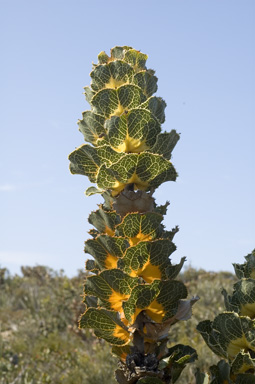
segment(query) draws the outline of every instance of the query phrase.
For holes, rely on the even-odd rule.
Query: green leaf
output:
[[[104,200],[103,207],[104,209],[109,211],[113,209],[113,198],[111,194],[111,191],[107,190],[109,191],[105,191],[102,193],[102,197]]]
[[[157,90],[157,77],[153,74],[156,73],[152,70],[145,70],[147,71],[142,71],[137,73],[134,78],[135,83],[141,88],[146,97],[151,97]]]
[[[246,263],[242,264],[233,264],[235,271],[236,275],[239,279],[244,278],[250,278],[255,279],[255,248],[250,255],[249,253],[245,258],[247,261]]]
[[[128,110],[136,108],[142,103],[146,100],[146,98],[142,92],[140,88],[134,85],[123,85],[117,89],[117,92],[119,103],[125,110],[128,109]]]
[[[123,59],[126,52],[126,51],[131,50],[133,50],[133,48],[129,46],[117,46],[111,49],[111,58],[114,59]]]
[[[142,310],[145,310],[147,315],[156,323],[160,323],[175,315],[179,306],[179,300],[187,297],[187,290],[185,286],[182,282],[170,280],[170,281],[153,280],[155,281],[149,285],[140,285],[135,287],[132,291],[130,298],[125,302],[123,302],[123,307],[125,316],[129,322],[134,323],[137,316]]]
[[[254,373],[255,371],[255,359],[252,359],[249,352],[248,353],[244,353],[242,350],[235,358],[231,366],[231,372],[236,375],[237,374],[244,373],[250,370],[252,370]]]
[[[237,312],[240,316],[248,316],[251,318],[255,318],[255,280],[248,278],[250,279],[243,279],[237,282],[234,286],[234,291],[232,296],[229,296],[224,289],[222,292],[224,296],[226,309],[229,311],[233,311]]]
[[[177,381],[186,365],[189,363],[194,362],[197,358],[197,354],[195,350],[189,346],[178,344],[173,347],[168,349],[167,357],[163,359],[163,362],[169,367],[171,374],[172,383],[175,383]]]
[[[140,152],[153,146],[156,140],[157,136],[161,129],[160,124],[156,118],[148,110],[136,109],[132,109],[131,111],[119,116],[114,116],[109,120],[106,121],[106,128],[110,143],[116,150],[123,152]]]
[[[84,144],[78,148],[69,155],[70,165],[70,169],[71,173],[76,174],[86,175],[90,181],[95,183],[97,180],[97,176],[101,165],[104,164],[107,166],[109,166],[120,159],[121,155],[113,150],[110,146],[105,146],[96,148],[86,144]]]
[[[145,102],[145,97],[141,90],[138,86],[130,84],[120,86],[116,89],[106,88],[108,89],[103,89],[96,93],[92,99],[91,104],[94,112],[107,118],[111,116],[115,115],[119,116],[125,111],[136,108],[140,105]]]
[[[139,319],[139,322],[141,317],[145,319],[145,325],[143,329],[143,333],[145,338],[152,343],[167,340],[169,332],[171,326],[179,321],[187,320],[191,317],[192,313],[192,307],[199,298],[195,297],[190,300],[184,300],[176,298],[177,302],[176,305],[178,310],[173,312],[176,312],[168,318],[162,322],[162,317],[164,314],[164,308],[155,299],[146,310],[146,312],[143,312]],[[136,312],[135,317],[141,312],[137,308]],[[186,296],[188,292],[184,292],[184,296]]]
[[[84,287],[84,291],[85,295],[90,295],[98,297],[102,301],[103,305],[106,309],[122,312],[122,300],[126,300],[130,295],[132,290],[138,283],[138,279],[133,277],[129,276],[122,271],[118,269],[113,269],[109,270],[106,270],[97,275],[91,276],[87,278]]]
[[[99,142],[104,138],[106,134],[104,126],[105,119],[101,116],[94,113],[90,111],[87,111],[83,112],[83,119],[78,121],[78,126],[80,131],[84,136],[85,141],[89,142],[95,145]]]
[[[102,194],[102,190],[99,189],[95,187],[92,186],[86,189],[88,190],[85,191],[85,195],[88,196],[90,196],[96,194]]]
[[[98,148],[97,149],[97,153],[100,159],[101,163],[102,164],[106,165],[108,167],[117,162],[120,161],[122,155],[119,153],[115,151],[109,146],[106,145]]]
[[[103,51],[99,53],[98,58],[99,64],[106,64],[111,61],[114,60],[122,60],[124,57],[126,51],[134,48],[127,46],[117,46],[111,49],[111,55],[110,57]]]
[[[166,215],[168,206],[170,205],[170,203],[168,200],[164,205],[156,206],[154,210],[156,212],[162,215]]]
[[[174,316],[178,311],[179,305],[180,300],[185,299],[188,293],[186,286],[182,282],[174,280],[167,281],[161,281],[160,287],[160,291],[156,299],[156,304],[152,303],[150,310],[150,315],[147,308],[147,312],[151,318],[155,317],[155,322],[159,314],[159,319],[162,315],[162,320],[165,321],[170,318]],[[158,314],[158,310],[164,312]]]
[[[109,59],[108,55],[103,51],[99,53],[98,56],[98,60],[99,64],[107,64]]]
[[[155,188],[166,181],[175,181],[177,174],[173,166],[169,161],[158,155],[154,155],[149,153],[143,153],[139,154],[127,154],[121,158],[118,162],[108,167],[102,166],[98,174],[97,183],[100,189],[113,189],[113,195],[116,195],[124,189],[127,184],[134,184],[135,189],[147,190],[151,188]]]
[[[214,365],[210,367],[210,372],[213,379],[211,382],[211,384],[233,384],[232,380],[230,378],[230,367],[228,363],[226,361],[222,360],[216,365]]]
[[[96,336],[104,339],[112,345],[123,346],[129,343],[130,339],[129,333],[124,325],[117,317],[115,313],[107,311],[103,309],[89,308],[82,316],[79,324],[81,328],[93,328]]]
[[[95,94],[95,93],[89,86],[85,86],[87,87],[84,87],[84,91],[85,97],[88,103],[91,104],[91,101],[93,97]]]
[[[98,298],[93,296],[86,296],[83,301],[86,307],[86,309],[91,308],[89,307],[97,308],[98,306]]]
[[[129,300],[123,303],[123,307],[125,316],[128,321],[132,324],[134,323],[136,318],[139,313],[150,305],[159,293],[160,291],[159,285],[160,283],[159,281],[155,281],[149,285],[139,285],[134,288],[130,297]]]
[[[131,50],[126,51],[124,57],[124,61],[125,61],[131,65],[135,70],[137,72],[140,70],[146,69],[145,65],[148,58],[149,57],[145,54],[141,53],[141,52],[134,49],[129,49]]]
[[[89,215],[88,222],[94,226],[99,232],[109,234],[107,235],[113,236],[115,231],[115,226],[120,223],[121,220],[119,215],[114,211],[105,211],[101,205],[100,210],[94,211]]]
[[[160,213],[148,212],[143,214],[137,213],[130,213],[126,215],[121,223],[116,228],[116,235],[119,236],[126,237],[130,239],[130,244],[133,245],[137,244],[140,241],[148,240],[150,241],[160,236],[163,231],[163,228],[161,224],[163,217]]]
[[[95,229],[91,229],[87,232],[94,238],[92,239],[95,239],[101,234]]]
[[[98,155],[97,150],[89,145],[85,144],[78,148],[69,155],[70,165],[70,170],[72,174],[79,174],[88,176],[89,180],[92,182],[96,182],[97,176],[101,161]]]
[[[164,231],[162,235],[163,238],[167,238],[168,239],[173,240],[173,239],[175,235],[179,230],[179,227],[178,226],[174,227],[171,231]]]
[[[119,102],[118,98],[117,91],[113,89],[103,89],[97,93],[96,94],[92,101],[92,111],[96,113],[103,116],[105,118],[109,118],[109,116],[114,115],[116,110],[117,112],[119,108]]]
[[[97,65],[90,75],[92,79],[91,88],[96,92],[104,88],[110,88],[114,89],[124,84],[128,83],[132,83],[134,75],[134,71],[132,67],[127,63],[120,60],[116,60],[103,65]]]
[[[86,262],[86,270],[92,272],[97,273],[99,271],[99,267],[95,261],[96,260],[88,259]]]
[[[186,261],[186,257],[182,257],[180,263],[175,265],[171,265],[167,266],[166,270],[165,272],[168,279],[175,279],[178,275],[182,268],[185,261]]]
[[[124,57],[124,56],[126,49],[129,50],[127,49],[132,49],[131,47],[123,46],[125,47],[117,46],[111,49],[111,58],[116,59],[123,59]]]
[[[216,355],[227,358],[227,352],[225,346],[221,346],[218,340],[218,338],[221,336],[213,330],[213,323],[209,320],[205,320],[201,322],[200,322],[197,327],[198,332],[199,332],[208,346]]]
[[[241,317],[234,312],[225,312],[218,315],[213,322],[207,320],[200,323],[197,328],[203,337],[208,346],[218,355],[231,359],[234,359],[238,353],[242,350],[246,351],[249,350],[255,351],[255,320],[252,320],[247,317]]]
[[[120,257],[122,257],[125,251],[129,245],[128,241],[124,238],[118,237],[111,237],[107,235],[100,235],[94,239],[90,239],[86,241],[85,246],[85,252],[90,254],[94,257],[100,268],[105,269],[105,268],[109,269],[116,268],[118,259]]]
[[[163,157],[169,160],[170,160],[171,156],[171,154],[174,148],[180,137],[175,130],[173,130],[169,133],[162,133],[157,136],[157,139],[155,143],[150,150],[149,148],[148,151],[149,152],[162,155],[163,155]]]
[[[132,276],[137,276],[142,277],[145,281],[149,283],[157,279],[159,280],[168,278],[167,272],[167,268],[171,267],[171,263],[169,259],[170,254],[175,251],[176,247],[170,240],[166,239],[160,239],[153,241],[143,241],[132,247],[128,248],[123,258],[119,260],[118,265],[122,269],[127,273]]]
[[[154,96],[153,96],[149,98],[139,107],[143,109],[148,109],[153,115],[161,124],[164,123],[165,119],[165,113],[166,103],[162,98]]]
[[[116,356],[120,358],[121,360],[125,361],[128,354],[129,355],[131,352],[131,347],[128,345],[121,347],[113,346],[112,349],[112,353]]]

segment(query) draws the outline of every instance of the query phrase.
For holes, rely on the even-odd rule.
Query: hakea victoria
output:
[[[88,144],[83,144],[69,155],[71,173],[85,175],[96,185],[88,188],[85,195],[100,193],[104,199],[98,210],[91,213],[88,220],[95,228],[90,231],[91,237],[85,244],[85,252],[90,254],[94,259],[86,262],[86,269],[89,273],[84,285],[84,301],[87,309],[80,319],[80,327],[93,328],[96,336],[104,339],[113,346],[113,353],[120,358],[119,368],[116,372],[116,378],[119,383],[175,383],[185,365],[195,359],[197,353],[189,346],[177,345],[171,348],[167,348],[168,334],[171,326],[180,320],[187,320],[191,314],[191,308],[197,297],[187,301],[187,289],[183,283],[175,279],[182,268],[185,258],[176,265],[172,265],[169,257],[176,248],[172,240],[178,228],[166,232],[162,223],[168,204],[157,206],[152,195],[154,190],[166,181],[175,181],[177,174],[170,160],[172,151],[179,139],[178,133],[174,130],[169,133],[160,131],[165,118],[164,110],[166,105],[162,99],[153,95],[157,90],[157,80],[154,71],[146,68],[147,55],[126,46],[112,48],[110,57],[102,51],[98,57],[99,63],[93,66],[91,74],[91,87],[85,87],[86,98],[92,109],[84,112],[79,124],[79,128]]]
[[[216,384],[255,384],[255,250],[247,256],[245,264],[234,264],[235,273],[238,279],[234,286],[233,294],[229,296],[224,288],[222,292],[224,297],[226,312],[221,313],[212,321],[207,320],[200,322],[197,328],[207,344],[213,352],[228,361],[221,360],[218,365],[210,368],[210,375],[197,373],[197,384],[205,384],[209,383]]]

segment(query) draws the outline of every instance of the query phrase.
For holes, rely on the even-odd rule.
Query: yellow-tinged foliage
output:
[[[142,310],[144,310],[149,317],[154,321],[158,323],[161,323],[165,313],[163,306],[155,300],[153,300],[151,304],[145,308],[142,308],[136,307],[135,312],[133,315],[132,313],[130,325],[134,324],[135,321],[137,317]]]
[[[252,270],[251,275],[250,273],[250,278],[255,279],[255,270]]]
[[[139,153],[147,150],[148,148],[149,150],[149,146],[147,146],[145,140],[141,141],[140,139],[136,139],[131,137],[127,134],[126,138],[125,138],[124,142],[117,147],[114,147],[114,149],[118,152],[135,153]]]
[[[116,327],[113,333],[113,336],[121,339],[125,341],[125,342],[127,345],[130,341],[130,337],[129,332],[125,330],[125,329],[118,325],[116,325]]]
[[[104,233],[105,233],[110,236],[114,236],[114,231],[112,229],[107,226],[105,226]]]
[[[106,258],[105,261],[105,265],[106,269],[112,269],[117,268],[117,266],[118,258],[108,253]]]
[[[244,363],[243,363],[241,367],[240,366],[238,373],[241,374],[239,373],[244,373],[248,371],[251,367],[251,366]]]
[[[163,318],[165,314],[164,308],[163,308],[162,304],[158,303],[156,299],[154,300],[153,300],[151,304],[146,308],[146,312],[149,317],[154,321],[158,323],[161,323]]]
[[[255,315],[255,303],[246,303],[248,304],[241,305],[240,310],[240,315],[243,316],[248,316],[252,319],[254,319]]]
[[[129,239],[130,246],[133,246],[137,244],[141,241],[151,241],[153,239],[151,235],[149,234],[143,234],[140,229],[138,234],[134,237],[130,238]]]
[[[244,335],[241,338],[233,339],[229,344],[227,348],[227,353],[230,359],[234,359],[238,353],[242,350],[243,350],[247,353],[248,349],[254,350],[254,348],[247,340]]]
[[[108,82],[103,86],[106,88],[115,89],[123,85],[129,84],[129,81],[117,80],[112,77],[111,77]]]
[[[111,296],[108,298],[108,302],[110,303],[112,309],[119,312],[123,312],[122,305],[122,301],[128,299],[130,295],[121,294],[120,292],[113,291]]]
[[[141,277],[148,283],[150,283],[157,279],[160,280],[162,275],[160,270],[158,266],[154,265],[151,264],[149,260],[142,266],[142,267],[137,270],[132,270],[130,274],[131,277]]]
[[[136,307],[135,312],[131,317],[131,325],[134,324],[134,323],[136,319],[139,314],[143,309],[141,308]]]
[[[118,106],[113,113],[110,114],[109,118],[113,116],[121,116],[127,108],[125,108],[120,104],[118,104]]]
[[[134,189],[136,190],[140,189],[141,190],[147,190],[149,183],[148,181],[142,181],[136,173],[134,173],[131,178],[124,183],[117,181],[115,183],[112,187],[112,196],[114,197],[118,195],[128,184],[134,184]]]

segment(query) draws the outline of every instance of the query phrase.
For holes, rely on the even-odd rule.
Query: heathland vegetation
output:
[[[22,275],[11,276],[6,269],[2,268],[0,274],[0,384],[39,384],[43,383],[66,384],[108,384],[115,383],[114,374],[118,360],[111,353],[111,348],[104,340],[95,338],[91,329],[78,329],[78,319],[84,311],[82,300],[85,273],[80,271],[74,278],[68,278],[63,271],[57,272],[43,266],[22,267]],[[193,308],[193,314],[190,320],[178,323],[171,328],[169,346],[181,343],[192,346],[198,352],[198,360],[185,368],[177,383],[190,384],[195,383],[194,373],[198,367],[203,371],[207,371],[210,365],[218,363],[219,359],[206,345],[196,329],[197,324],[202,320],[207,319],[213,320],[215,316],[224,310],[224,303],[221,291],[223,286],[230,292],[236,279],[231,273],[225,272],[215,273],[197,270],[190,267],[178,276],[188,288],[190,295],[199,295],[200,299]]]

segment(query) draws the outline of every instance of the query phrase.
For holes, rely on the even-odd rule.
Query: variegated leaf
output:
[[[246,351],[251,350],[255,352],[255,321],[247,317],[242,317],[234,312],[226,312],[218,315],[213,322],[208,320],[200,322],[197,328],[207,344],[217,355],[233,360],[240,351],[242,350]]]
[[[100,235],[94,239],[90,239],[86,241],[85,246],[85,252],[91,254],[95,259],[101,269],[111,269],[117,267],[118,258],[123,256],[124,253],[129,246],[128,242],[125,238],[117,237],[113,237],[106,235]]]
[[[116,235],[119,236],[125,237],[129,239],[130,245],[134,245],[141,241],[150,241],[155,239],[156,237],[160,237],[163,232],[163,227],[161,223],[164,217],[161,214],[152,212],[148,212],[143,214],[137,213],[130,213],[125,216],[123,220],[116,228]]]
[[[169,257],[171,253],[175,251],[176,247],[170,240],[166,239],[160,239],[153,241],[143,241],[132,247],[128,248],[123,258],[118,261],[118,266],[131,276],[135,276],[142,277],[148,284],[156,279],[167,279],[168,277],[167,272],[169,267],[171,269],[171,263]]]
[[[113,310],[119,312],[123,312],[122,307],[122,301],[127,300],[131,294],[132,290],[138,283],[138,278],[131,277],[126,274],[122,271],[118,269],[113,269],[109,270],[106,270],[97,275],[91,276],[87,278],[84,287],[84,291],[85,295],[94,296],[98,297],[101,301],[106,309]]]
[[[179,300],[183,299],[187,297],[187,290],[184,284],[181,282],[173,280],[166,281],[154,280],[153,283],[146,285],[139,285],[134,288],[129,299],[125,302],[123,302],[123,307],[125,316],[130,323],[134,323],[136,318],[140,312],[144,310],[151,319],[157,323],[160,323],[175,315],[178,309],[179,304]]]
[[[96,336],[104,339],[108,342],[113,345],[120,346],[124,346],[130,342],[130,336],[128,331],[124,324],[118,319],[116,313],[112,312],[102,309],[92,308],[88,308],[88,310],[82,315],[79,323],[81,328],[93,328]]]
[[[88,219],[89,223],[93,225],[97,230],[103,234],[107,234],[111,236],[113,236],[115,232],[115,227],[121,222],[121,218],[120,217],[116,212],[117,211],[108,211],[104,210],[102,206],[99,207],[101,208],[96,211],[94,211],[90,214]]]
[[[238,281],[234,286],[234,291],[232,296],[227,294],[226,290],[223,290],[222,292],[224,296],[226,309],[229,311],[233,311],[237,312],[240,316],[248,316],[253,319],[255,316],[255,280],[249,278],[247,279],[243,279]]]

